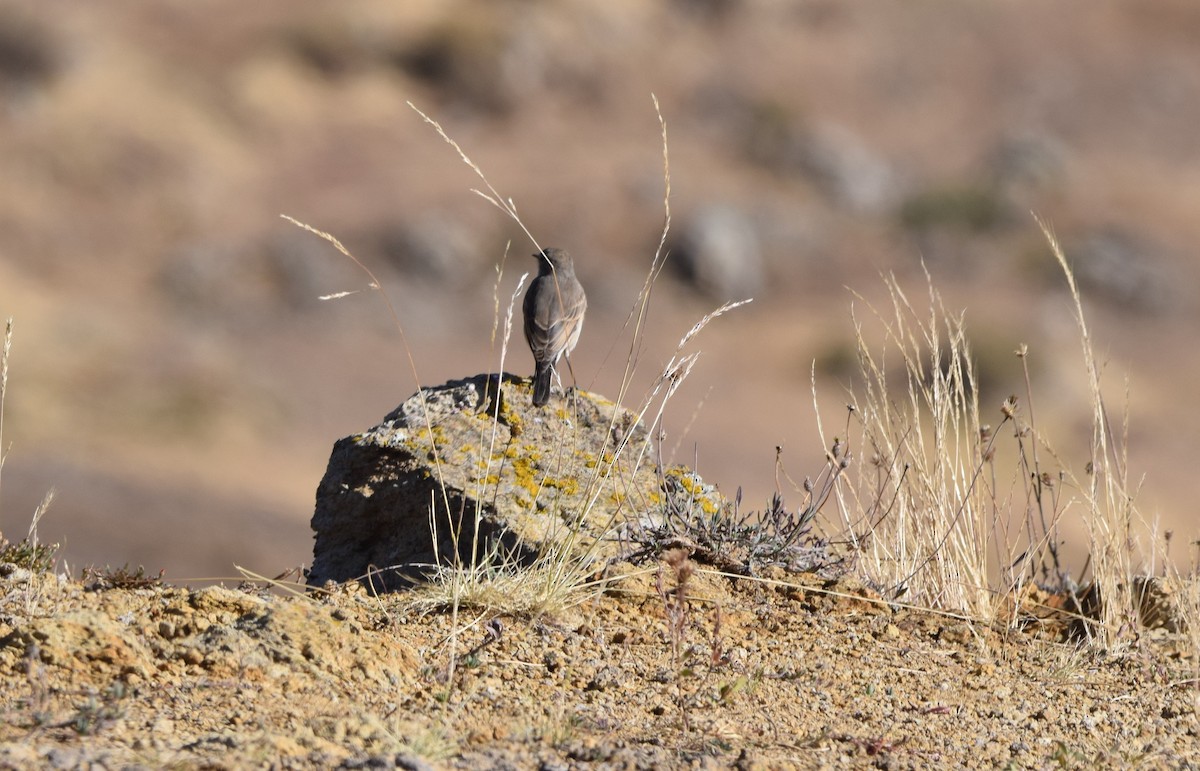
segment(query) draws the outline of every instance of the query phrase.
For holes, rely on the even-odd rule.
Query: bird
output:
[[[549,401],[552,376],[555,372],[555,365],[563,354],[569,354],[578,342],[587,305],[586,295],[575,274],[572,258],[566,250],[555,248],[547,248],[532,255],[538,260],[538,273],[527,290],[523,302],[524,332],[535,362],[534,386],[532,402],[535,407],[543,406]]]

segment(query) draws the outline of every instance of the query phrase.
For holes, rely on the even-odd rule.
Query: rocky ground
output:
[[[0,768],[188,768],[660,768],[1195,767],[1200,761],[1196,642],[1160,629],[1143,633],[1127,647],[1105,653],[1061,641],[1061,624],[1031,621],[1020,631],[999,631],[951,616],[886,605],[851,579],[834,582],[776,572],[763,580],[725,579],[689,561],[627,567],[615,587],[562,611],[533,618],[463,608],[460,613],[415,611],[411,595],[369,596],[357,587],[319,596],[263,591],[264,584],[191,589],[127,575],[84,583],[7,566],[0,604]],[[1034,591],[1020,614],[1047,600]]]
[[[776,446],[796,480],[821,468],[826,447],[815,426],[841,416],[856,357],[850,305],[870,328],[871,315],[857,296],[888,306],[880,274],[895,273],[914,302],[923,297],[927,267],[952,311],[965,311],[987,410],[1027,388],[1013,350],[1027,343],[1040,425],[1065,461],[1082,470],[1092,433],[1079,345],[1063,283],[1030,210],[1051,222],[1078,271],[1114,412],[1130,401],[1129,464],[1146,517],[1191,540],[1200,411],[1187,409],[1199,380],[1200,178],[1197,5],[1191,0],[1011,0],[1007,3],[672,0],[554,3],[519,0],[211,0],[207,3],[74,2],[70,14],[43,0],[7,0],[0,10],[0,320],[16,318],[3,436],[6,449],[0,530],[23,530],[49,488],[58,493],[40,531],[72,566],[138,564],[180,583],[234,576],[233,563],[273,575],[310,559],[313,495],[335,440],[371,426],[416,388],[499,368],[492,322],[532,263],[529,239],[498,210],[468,191],[482,183],[407,103],[437,118],[519,210],[539,243],[571,248],[589,297],[588,322],[572,362],[580,387],[616,397],[626,368],[628,317],[663,231],[663,161],[652,92],[669,127],[673,254],[657,286],[631,402],[636,403],[682,335],[722,300],[756,299],[713,324],[696,341],[705,354],[664,418],[666,453],[758,508],[777,490]],[[334,234],[377,275],[397,310],[420,377],[414,378],[388,312],[371,291],[326,303],[316,297],[366,288],[366,277],[325,243],[279,218],[283,212]],[[502,369],[527,377],[533,366],[518,331]],[[1079,568],[1087,540],[1065,523]],[[821,406],[809,397],[814,364]]]

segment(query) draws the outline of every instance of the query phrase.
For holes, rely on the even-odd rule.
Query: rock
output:
[[[671,249],[672,260],[682,278],[698,290],[720,301],[738,300],[756,296],[762,291],[765,282],[762,250],[758,233],[754,224],[746,214],[734,206],[722,204],[710,204],[699,209],[684,226],[679,240]]]
[[[348,271],[348,261],[343,260],[325,241],[284,222],[288,226],[270,235],[260,247],[261,255],[250,257],[249,263],[260,262],[261,277],[257,282],[268,294],[267,301],[293,312],[310,312],[321,306],[320,297],[351,286],[358,286],[361,282],[351,282],[358,275]]]
[[[903,196],[909,184],[902,169],[867,139],[845,125],[826,121],[812,122],[785,102],[748,98],[740,92],[718,87],[701,91],[695,105],[705,121],[723,128],[732,144],[742,147],[748,158],[757,165],[785,178],[795,177],[809,183],[834,207],[860,214],[881,214],[894,207]]]
[[[1149,314],[1160,314],[1174,310],[1179,303],[1178,288],[1181,284],[1168,268],[1173,259],[1145,236],[1116,227],[1102,229],[1086,234],[1075,247],[1066,249],[1080,285],[1127,309]]]
[[[473,268],[476,261],[474,256],[484,251],[479,239],[468,227],[449,218],[438,215],[429,215],[415,221],[389,223],[378,235],[379,249],[386,262],[405,276],[414,276],[440,284],[462,284],[478,273]]]
[[[836,125],[819,125],[797,136],[791,150],[794,164],[811,179],[837,205],[861,214],[875,214],[887,210],[898,200],[902,186],[897,173],[890,162],[865,141],[846,128]]]
[[[1067,151],[1064,145],[1048,134],[1033,132],[1024,132],[1004,137],[996,143],[989,154],[987,163],[993,184],[1011,196],[1021,199],[1028,199],[1038,193],[1053,189],[1062,182],[1066,170]]]
[[[33,576],[33,572],[26,568],[21,567],[14,563],[5,562],[0,564],[0,577],[14,584],[28,583]]]
[[[35,103],[61,73],[66,63],[66,50],[54,29],[36,14],[18,13],[7,7],[0,19],[0,108],[8,116]]]
[[[318,491],[312,527],[315,532],[314,560],[308,575],[309,585],[360,580],[368,589],[388,591],[415,584],[441,564],[464,564],[496,547],[518,564],[528,565],[552,546],[562,546],[585,558],[601,561],[618,553],[614,535],[622,526],[653,515],[662,505],[661,477],[649,435],[632,413],[597,395],[579,391],[553,397],[548,407],[532,408],[529,382],[509,376],[479,375],[419,391],[368,431],[337,441]]]
[[[529,94],[565,93],[569,96],[588,99],[605,83],[596,75],[600,60],[571,33],[571,27],[483,2],[466,14],[447,5],[442,19],[410,39],[399,40],[389,59],[408,77],[426,84],[444,96],[448,108],[495,117],[509,117],[525,103]],[[588,26],[593,39],[605,33],[602,21]]]
[[[358,274],[324,241],[285,222],[279,229],[249,251],[210,239],[199,239],[183,244],[166,254],[157,278],[158,288],[172,305],[191,315],[207,320],[222,320],[228,323],[243,323],[248,317],[257,319],[278,312],[309,313],[321,306],[320,296],[362,283]]]

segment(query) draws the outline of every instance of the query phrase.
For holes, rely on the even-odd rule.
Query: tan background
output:
[[[1039,422],[1074,468],[1082,468],[1089,414],[1071,308],[1030,209],[1052,221],[1080,270],[1114,408],[1130,375],[1130,467],[1146,474],[1142,510],[1191,537],[1200,417],[1195,406],[1200,163],[1200,10],[1189,0],[905,4],[728,0],[298,2],[287,0],[129,2],[8,2],[0,10],[0,315],[17,318],[5,418],[0,527],[8,537],[23,535],[35,504],[52,485],[59,495],[41,526],[42,539],[62,541],[68,565],[140,563],[175,580],[232,575],[235,562],[266,574],[308,561],[312,498],[334,439],[371,426],[415,388],[401,344],[382,303],[370,292],[322,304],[317,295],[364,287],[364,277],[328,247],[278,218],[284,212],[336,234],[379,275],[399,314],[423,382],[433,384],[496,367],[491,335],[497,265],[512,242],[499,290],[503,304],[531,262],[529,240],[470,189],[480,183],[406,104],[409,99],[438,118],[516,204],[540,243],[572,249],[592,304],[574,367],[584,387],[615,395],[629,343],[622,329],[663,223],[660,139],[650,93],[658,94],[670,130],[675,234],[684,233],[710,205],[734,206],[749,227],[744,256],[760,255],[765,276],[752,305],[718,321],[700,337],[701,363],[668,412],[666,448],[729,493],[744,485],[747,505],[761,506],[774,488],[776,444],[796,480],[820,470],[808,371],[817,360],[826,427],[842,425],[852,292],[883,300],[881,272],[893,270],[914,299],[923,297],[922,257],[952,309],[964,309],[984,374],[986,411],[1023,385],[1012,349],[1030,344]],[[682,333],[721,298],[701,296],[669,274],[656,287],[648,342],[632,392],[634,402]],[[526,374],[530,357],[518,337],[505,369]],[[431,264],[421,239],[441,244]]]

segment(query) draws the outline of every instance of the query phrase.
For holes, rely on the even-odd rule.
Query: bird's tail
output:
[[[538,407],[546,404],[549,400],[551,392],[551,382],[553,371],[553,364],[542,364],[538,363],[535,370],[533,395],[532,402],[533,406]]]

